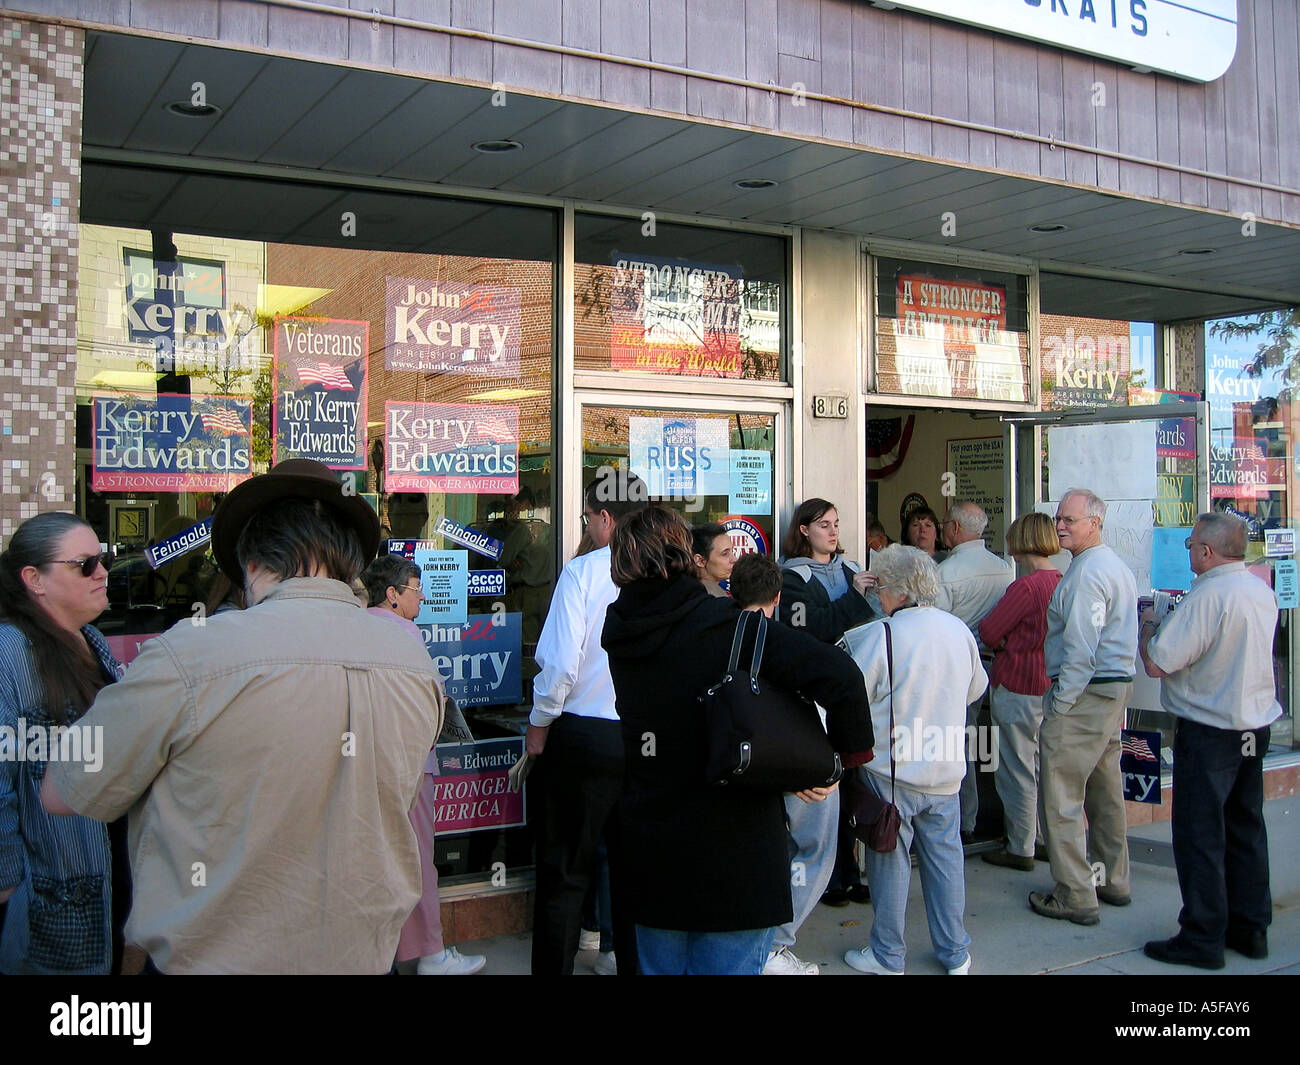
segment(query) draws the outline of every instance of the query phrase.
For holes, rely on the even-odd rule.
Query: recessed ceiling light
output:
[[[764,178],[754,178],[752,179],[742,179],[734,182],[735,187],[742,190],[749,191],[767,189],[776,187],[780,184],[776,180]]]
[[[197,105],[190,100],[186,99],[171,102],[165,105],[165,110],[172,114],[182,117],[191,118],[205,118],[214,117],[220,114],[222,109],[215,105],[206,103]]]
[[[1027,227],[1030,232],[1038,234],[1049,234],[1063,232],[1069,230],[1070,226],[1060,223],[1040,223]]]
[[[1211,255],[1216,253],[1216,249],[1212,248],[1191,248],[1189,249],[1181,249],[1177,254],[1188,256],[1202,256]]]
[[[472,144],[472,148],[480,153],[490,154],[505,153],[519,150],[523,147],[521,143],[513,140],[503,139],[499,140],[486,140],[478,142]]]

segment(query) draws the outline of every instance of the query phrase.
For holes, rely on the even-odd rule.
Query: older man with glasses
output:
[[[1243,522],[1229,514],[1201,513],[1187,545],[1196,582],[1174,611],[1158,621],[1150,608],[1143,613],[1140,638],[1142,660],[1149,676],[1162,679],[1162,706],[1175,717],[1173,847],[1183,905],[1177,937],[1145,943],[1145,953],[1158,961],[1207,969],[1223,969],[1225,946],[1255,960],[1268,957],[1266,931],[1271,921],[1267,836],[1263,813],[1262,759],[1270,741],[1270,726],[1281,714],[1274,683],[1272,647],[1279,612],[1271,589],[1245,569],[1247,530]]]
[[[1125,563],[1101,539],[1106,504],[1090,490],[1074,488],[1063,495],[1055,514],[1059,545],[1073,556],[1070,566],[1048,603],[1045,666],[1052,685],[1044,696],[1044,717],[1040,732],[1040,816],[1055,884],[1051,893],[1030,892],[1028,905],[1039,915],[1083,925],[1099,924],[1098,900],[1122,907],[1130,902],[1127,827],[1120,767],[1121,730],[1131,692],[1137,649],[1136,581]],[[1096,872],[1089,862],[1089,853],[1100,865]]]

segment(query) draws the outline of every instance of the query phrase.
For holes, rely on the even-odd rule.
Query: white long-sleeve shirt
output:
[[[992,611],[1015,577],[1014,567],[999,556],[988,550],[983,540],[973,540],[957,545],[939,566],[940,590],[935,605],[965,622],[979,644],[979,623]]]
[[[1135,580],[1130,569],[1111,548],[1101,543],[1076,555],[1049,601],[1044,651],[1047,676],[1057,679],[1053,703],[1058,712],[1067,712],[1095,678],[1134,677],[1138,624]]]
[[[534,703],[529,723],[546,728],[563,713],[618,721],[607,656],[600,642],[608,607],[619,595],[610,575],[611,553],[607,546],[571,560],[560,574],[535,654],[540,671],[534,681]]]

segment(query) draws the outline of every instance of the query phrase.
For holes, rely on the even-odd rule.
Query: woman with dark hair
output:
[[[107,607],[107,560],[92,528],[72,513],[54,512],[33,517],[18,527],[0,558],[0,728],[8,735],[26,737],[25,758],[0,757],[0,901],[8,900],[0,943],[0,971],[11,973],[106,974],[120,968],[123,926],[130,895],[122,822],[109,826],[82,816],[57,817],[46,814],[39,796],[47,762],[78,752],[87,771],[93,770],[94,750],[103,753],[100,738],[71,732],[100,689],[118,679],[122,670],[103,637],[91,624]],[[34,757],[33,737],[44,737],[40,756]]]
[[[927,506],[920,506],[909,511],[902,526],[901,541],[903,545],[915,547],[925,552],[936,564],[946,559],[948,553],[938,546],[939,540],[940,521],[932,510]]]
[[[692,531],[692,555],[698,576],[708,593],[716,597],[725,597],[729,594],[721,588],[720,581],[729,579],[735,559],[734,549],[729,536],[723,527],[716,523],[708,523],[695,527]]]
[[[705,774],[706,726],[697,699],[724,674],[740,614],[732,601],[708,596],[696,576],[689,529],[677,513],[653,505],[620,520],[613,533],[611,573],[621,593],[608,610],[602,641],[608,656],[626,755],[623,823],[641,968],[645,974],[759,974],[768,956],[775,926],[792,919],[790,870],[782,795],[713,787]],[[760,671],[774,682],[818,700],[827,709],[829,735],[846,768],[861,764],[873,740],[861,676],[842,652],[781,625],[769,625]]]
[[[784,554],[782,593],[777,618],[825,643],[835,644],[845,632],[878,616],[874,574],[862,571],[857,563],[841,559],[838,512],[831,502],[814,496],[797,506],[781,546]],[[828,823],[828,811],[801,808],[786,802],[798,857],[810,872],[809,883],[825,904],[837,907],[870,901],[869,889],[863,884],[856,856],[856,840],[841,809],[834,826]],[[788,972],[801,973],[811,964],[799,960],[788,950],[798,925],[808,914],[802,912],[794,924],[780,929],[780,957],[774,964],[783,964]],[[804,911],[816,906],[796,891]]]
[[[811,498],[797,506],[783,541],[783,584],[779,618],[788,625],[802,629],[817,639],[833,645],[849,629],[872,620],[877,614],[867,597],[875,578],[857,564],[840,558],[843,550],[839,543],[839,519],[835,506],[825,499]]]
[[[418,959],[416,970],[418,975],[472,975],[486,965],[485,956],[461,955],[453,945],[444,947],[435,859],[437,746],[428,757],[416,801],[408,815],[417,837],[422,879],[421,898],[401,929],[396,955],[397,963]],[[368,612],[403,628],[424,647],[423,637],[414,620],[419,612],[422,600],[419,567],[412,561],[396,555],[384,555],[376,558],[360,576],[369,600]]]

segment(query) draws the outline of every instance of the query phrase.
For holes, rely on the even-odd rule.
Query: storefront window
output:
[[[440,566],[436,584],[431,566],[418,625],[448,693],[461,706],[482,758],[465,759],[463,748],[450,749],[439,809],[438,862],[442,876],[481,879],[497,861],[520,867],[533,861],[520,797],[479,799],[498,790],[463,779],[484,762],[508,769],[530,710],[535,648],[555,580],[553,441],[555,221],[553,212],[371,194],[338,197],[320,210],[333,230],[306,208],[317,200],[298,188],[232,179],[211,192],[232,202],[260,201],[261,236],[251,240],[246,219],[230,223],[238,238],[185,231],[182,216],[133,225],[82,225],[77,367],[78,509],[119,555],[109,577],[110,609],[99,624],[125,662],[133,658],[143,640],[183,618],[204,616],[231,599],[206,547],[207,520],[233,485],[290,457],[316,458],[337,472],[343,489],[361,494],[378,511],[389,549]],[[210,232],[222,228],[209,206],[193,215]]]
[[[1294,307],[1239,317],[1207,321],[1204,326],[1206,399],[1210,407],[1210,453],[1211,505],[1217,510],[1237,515],[1248,523],[1249,537],[1246,562],[1251,571],[1274,587],[1280,569],[1295,566],[1295,556],[1282,532],[1296,527],[1296,459],[1293,423],[1296,407],[1293,387],[1300,369],[1300,317]],[[1288,688],[1288,664],[1291,647],[1289,612],[1285,611],[1276,635],[1275,658],[1279,697],[1287,714],[1274,726],[1273,742],[1293,746],[1294,734]]]
[[[1023,404],[1031,401],[1027,293],[1027,279],[1021,275],[913,261],[879,258],[875,260],[876,289],[874,322],[876,390],[884,394]]]
[[[655,222],[653,216],[632,218],[580,214],[575,217],[575,365],[578,372],[607,370],[689,377],[777,381],[784,377],[785,306],[788,244],[781,238]]]

